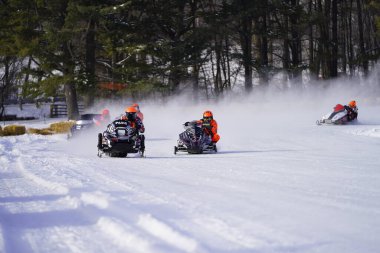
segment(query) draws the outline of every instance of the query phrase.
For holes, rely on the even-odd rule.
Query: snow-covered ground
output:
[[[306,100],[295,103],[285,99],[277,102],[256,103],[252,101],[226,102],[215,105],[188,106],[179,104],[142,106],[146,128],[146,158],[139,158],[132,155],[127,158],[97,158],[96,133],[89,133],[68,141],[65,135],[46,136],[30,135],[0,138],[0,252],[165,252],[223,253],[272,252],[375,253],[380,251],[380,125],[379,106],[367,104],[359,100],[359,120],[357,124],[341,126],[317,126],[314,122],[336,105],[329,101],[324,104]],[[185,121],[199,118],[205,109],[212,109],[219,124],[220,140],[218,153],[201,155],[173,154],[173,147]],[[118,114],[115,107],[111,112]]]

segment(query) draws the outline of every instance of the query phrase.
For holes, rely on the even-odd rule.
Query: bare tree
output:
[[[1,119],[4,115],[5,111],[5,103],[7,98],[8,98],[12,91],[17,93],[17,88],[16,86],[18,81],[17,78],[18,73],[19,75],[20,69],[20,62],[16,57],[10,56],[3,56],[5,57],[0,57],[0,74],[0,88],[0,117]]]

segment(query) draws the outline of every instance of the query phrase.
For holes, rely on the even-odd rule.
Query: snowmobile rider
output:
[[[131,106],[134,107],[135,107],[137,111],[137,117],[140,118],[141,121],[143,121],[144,117],[143,113],[141,112],[138,104],[136,103],[135,103]]]
[[[135,129],[137,131],[135,132],[143,133],[145,132],[145,128],[142,122],[137,116],[137,112],[136,108],[131,106],[132,107],[127,107],[125,110],[125,114],[123,114],[120,118],[115,120],[110,124],[108,125],[107,129],[104,133],[104,135],[106,135],[110,134],[115,135],[117,129],[125,129],[129,126]],[[140,139],[142,148],[145,148],[145,140],[144,135],[139,135],[138,138]]]
[[[125,122],[130,126],[133,128],[135,128],[138,132],[143,133],[145,132],[145,128],[141,120],[137,115],[137,110],[135,107],[131,106],[132,107],[127,107],[125,110],[125,114],[121,116],[121,120]],[[115,119],[114,123],[116,121]]]
[[[135,107],[131,106],[132,107],[127,107],[125,110],[125,116],[121,117],[124,119],[122,120],[126,120],[130,126],[136,129],[139,133],[143,133],[145,132],[145,128],[143,122],[142,124],[142,119],[139,118],[137,113],[138,113],[137,109]],[[145,150],[145,136],[143,135],[139,135],[138,138],[140,141],[140,148],[143,150]]]
[[[93,119],[94,123],[98,126],[102,126],[109,122],[110,120],[110,111],[107,109],[103,109],[101,115],[96,117]]]
[[[347,106],[346,104],[344,107],[346,109],[347,113],[347,117],[348,121],[352,121],[356,119],[357,119],[358,113],[358,109],[356,103],[356,102],[357,101],[353,100],[349,102]]]
[[[203,114],[203,118],[196,122],[201,125],[203,130],[207,135],[211,136],[212,143],[215,144],[219,141],[220,137],[217,133],[218,124],[217,124],[216,120],[213,119],[213,113],[210,111],[205,111]]]

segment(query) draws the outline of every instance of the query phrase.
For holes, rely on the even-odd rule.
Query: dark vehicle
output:
[[[139,153],[142,158],[145,150],[144,141],[144,135],[139,133],[135,128],[129,126],[122,129],[117,129],[112,133],[104,132],[103,134],[101,133],[98,134],[98,156],[101,157],[105,154],[111,157],[126,157],[128,153]]]
[[[217,152],[216,144],[212,143],[211,137],[204,133],[202,127],[195,121],[190,122],[186,122],[184,125],[185,131],[179,134],[179,138],[177,142],[177,146],[174,147],[174,154],[177,154],[177,152],[186,152],[190,154],[200,154],[204,152],[208,152],[210,151]]]
[[[95,125],[95,119],[101,117],[101,114],[96,114],[91,113],[87,114],[84,114],[80,116],[80,119],[76,120],[75,124],[72,126],[68,135],[68,138],[70,138],[76,135],[80,132],[84,130],[87,130],[91,128]]]

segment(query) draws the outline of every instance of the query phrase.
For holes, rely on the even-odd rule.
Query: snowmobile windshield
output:
[[[126,135],[127,132],[126,129],[117,129],[116,132],[118,136],[121,136]]]
[[[198,125],[197,121],[190,121],[192,122],[187,122],[184,124],[184,128],[187,129],[195,128],[199,126]]]

